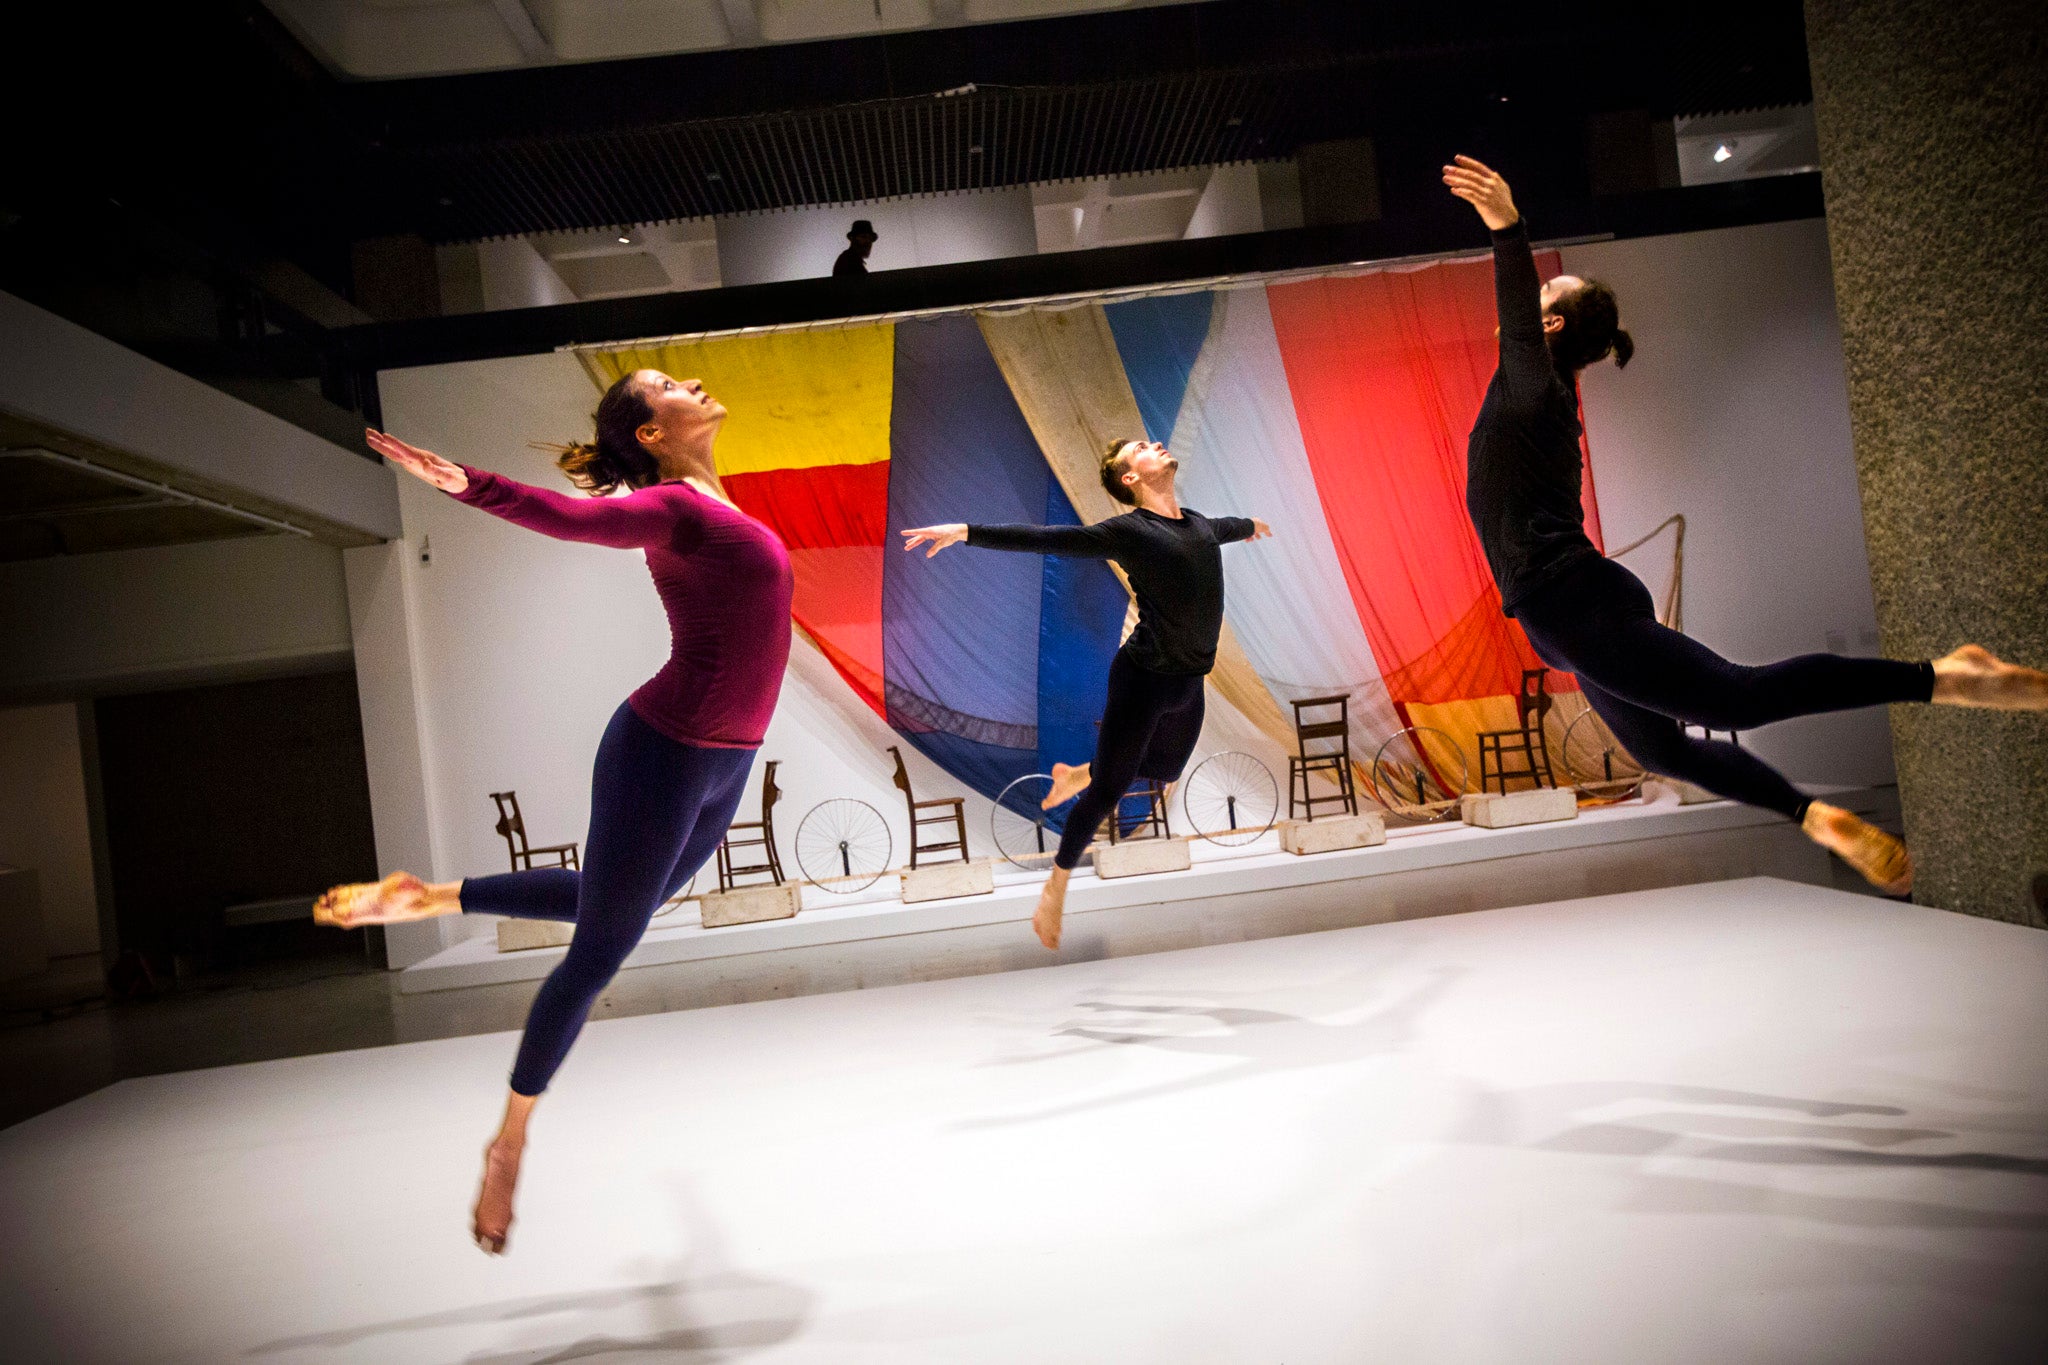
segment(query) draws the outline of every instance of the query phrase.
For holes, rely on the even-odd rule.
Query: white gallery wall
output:
[[[1572,249],[1566,266],[1613,282],[1641,349],[1628,371],[1590,374],[1586,393],[1599,494],[1610,542],[1620,544],[1675,510],[1688,514],[1686,618],[1690,633],[1741,660],[1827,648],[1829,631],[1865,648],[1874,627],[1823,225],[1814,221]],[[551,541],[467,508],[412,480],[402,483],[404,595],[410,630],[417,733],[402,740],[416,750],[436,876],[492,873],[509,865],[487,792],[517,788],[535,842],[584,838],[592,756],[611,711],[666,657],[667,628],[639,555]],[[597,393],[573,356],[557,354],[387,372],[379,378],[386,422],[396,434],[448,456],[550,487],[565,487],[547,454],[526,444],[584,436]],[[800,638],[762,757],[782,759],[779,834],[788,858],[798,818],[822,799],[849,796],[871,801],[891,823],[901,862],[905,820],[885,749],[898,740]],[[1878,783],[1892,778],[1889,736],[1881,713],[1795,722],[1750,741],[1803,782]],[[963,794],[958,784],[903,745],[920,795]],[[397,956],[404,961],[484,925],[442,922]],[[366,685],[365,718],[375,788],[379,745],[394,723],[375,711]],[[989,802],[968,796],[969,830],[978,852],[987,847]],[[1669,566],[1661,546],[1631,558],[1658,592]],[[1203,746],[1253,741],[1226,723]],[[761,773],[758,759],[741,818],[753,818]]]
[[[1609,545],[1622,547],[1676,511],[1687,516],[1683,621],[1688,634],[1737,662],[1761,663],[1811,651],[1878,655],[1877,629],[1852,452],[1845,378],[1824,221],[1793,222],[1568,248],[1562,255],[1566,271],[1604,280],[1615,289],[1638,352],[1625,371],[1604,363],[1585,372],[1583,391],[1600,508]],[[1889,728],[1882,708],[1785,722],[1742,740],[1800,782],[1874,785],[1894,781]],[[1662,599],[1671,561],[1667,534],[1624,560]]]

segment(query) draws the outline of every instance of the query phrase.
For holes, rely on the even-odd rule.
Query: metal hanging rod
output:
[[[676,333],[600,343],[570,343],[555,348],[559,352],[594,353],[627,350],[659,345],[785,332],[833,330],[964,314],[1005,314],[1033,309],[1071,307],[1223,289],[1236,289],[1319,278],[1334,278],[1423,268],[1439,263],[1490,258],[1490,250],[1421,253],[1377,260],[1213,276],[1144,286],[1067,292],[987,304],[961,304],[839,318],[762,325],[709,331]],[[1613,240],[1612,232],[1545,240],[1531,245],[1539,251]]]

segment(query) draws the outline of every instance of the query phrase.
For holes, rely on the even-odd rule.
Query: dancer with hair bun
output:
[[[1081,765],[1053,764],[1053,787],[1041,803],[1047,810],[1079,794],[1067,817],[1055,862],[1033,917],[1033,930],[1047,949],[1059,947],[1065,892],[1072,872],[1097,830],[1138,778],[1175,782],[1197,743],[1204,718],[1203,678],[1213,669],[1223,620],[1225,598],[1220,545],[1271,535],[1265,521],[1238,517],[1209,518],[1180,504],[1174,487],[1178,459],[1157,441],[1109,441],[1098,470],[1105,491],[1132,510],[1086,526],[944,524],[903,530],[905,551],[928,545],[927,559],[957,542],[988,549],[1112,560],[1125,570],[1138,608],[1138,623],[1113,658],[1094,759]]]
[[[605,987],[642,936],[658,906],[680,890],[718,846],[730,823],[777,699],[790,647],[791,564],[780,538],[727,500],[711,452],[727,411],[697,382],[641,369],[614,382],[595,412],[596,437],[562,448],[557,464],[590,498],[573,498],[450,461],[378,431],[368,433],[369,445],[393,464],[474,507],[554,538],[643,551],[671,626],[672,654],[660,671],[616,709],[597,750],[582,869],[535,869],[431,885],[409,873],[329,890],[316,907],[316,918],[343,928],[467,912],[569,922],[575,926],[569,949],[534,998],[516,1060],[501,1128],[489,1145],[471,1232],[479,1247],[495,1255],[506,1246],[529,1115]]]
[[[1735,744],[1690,737],[1681,723],[1737,732],[1792,717],[1889,703],[1918,702],[2019,710],[2048,710],[2048,673],[2003,662],[1978,645],[1964,645],[1941,659],[1908,662],[1813,653],[1762,666],[1735,665],[1655,619],[1651,594],[1633,574],[1595,549],[1583,530],[1578,375],[1584,367],[1610,357],[1623,367],[1635,350],[1611,288],[1567,274],[1539,283],[1526,229],[1503,178],[1473,157],[1459,156],[1441,173],[1450,192],[1473,206],[1493,236],[1500,358],[1469,440],[1467,506],[1508,615],[1519,619],[1535,651],[1550,666],[1576,674],[1585,697],[1631,755],[1649,771],[1685,780],[1727,798],[1779,812],[1889,895],[1910,892],[1914,869],[1903,842],[1846,810],[1805,796],[1759,757]]]

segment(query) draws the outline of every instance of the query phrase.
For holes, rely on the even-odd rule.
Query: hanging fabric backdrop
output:
[[[1448,733],[1476,771],[1476,731],[1513,727],[1521,670],[1541,666],[1501,603],[1464,511],[1465,443],[1496,357],[1491,262],[1484,259],[1135,299],[600,348],[579,353],[600,388],[641,367],[700,379],[731,411],[716,454],[733,501],[775,529],[790,548],[796,581],[793,615],[856,693],[906,739],[965,784],[992,798],[1015,777],[1087,757],[1131,599],[1119,577],[1103,563],[955,549],[932,561],[900,551],[902,528],[947,521],[1081,524],[1121,511],[1095,479],[1099,453],[1109,439],[1157,438],[1180,456],[1183,501],[1202,512],[1264,517],[1274,538],[1225,550],[1227,614],[1210,701],[1230,706],[1291,752],[1291,699],[1343,694],[1351,699],[1353,757],[1367,763],[1385,737],[1412,723]],[[1553,673],[1552,741],[1581,704],[1573,678]],[[1590,458],[1585,485],[1588,533],[1601,543]],[[1539,270],[1557,273],[1555,253],[1539,253]]]

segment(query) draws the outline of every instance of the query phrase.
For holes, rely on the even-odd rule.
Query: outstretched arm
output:
[[[953,523],[904,530],[905,550],[929,543],[928,558],[950,545],[964,542],[976,547],[1069,557],[1112,558],[1121,542],[1115,529],[1120,517],[1090,526],[980,525]]]
[[[1547,385],[1553,371],[1544,331],[1539,282],[1526,230],[1505,179],[1476,159],[1459,155],[1454,164],[1443,168],[1443,180],[1454,195],[1471,203],[1491,233],[1495,262],[1496,304],[1500,330],[1501,368],[1512,383]]]
[[[1211,519],[1211,524],[1217,535],[1219,543],[1231,543],[1239,541],[1253,541],[1270,536],[1272,532],[1270,526],[1260,518],[1221,517]]]
[[[370,431],[366,438],[373,449],[404,469],[470,505],[553,538],[620,548],[638,548],[675,543],[680,533],[695,533],[702,515],[692,494],[645,490],[615,498],[572,497],[530,486],[505,476],[458,464],[380,432]]]

